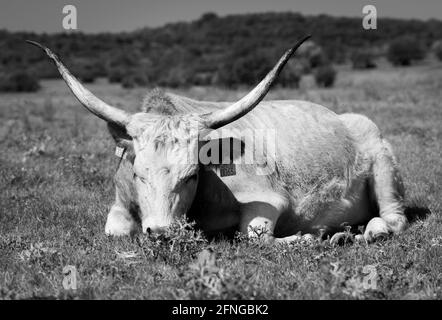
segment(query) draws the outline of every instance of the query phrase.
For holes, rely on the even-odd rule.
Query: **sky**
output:
[[[54,33],[63,31],[62,22],[64,15],[62,11],[63,7],[70,4],[76,6],[77,12],[78,30],[88,33],[130,31],[144,27],[156,27],[171,22],[197,20],[203,13],[214,12],[220,15],[273,11],[279,12],[287,11],[300,12],[304,14],[319,14],[323,13],[338,16],[345,16],[362,17],[362,6],[372,4],[376,6],[378,17],[414,18],[425,20],[432,18],[442,19],[442,0],[306,0],[143,0],[40,0],[36,1],[24,0],[0,0],[0,29],[5,29],[13,31],[30,31]]]

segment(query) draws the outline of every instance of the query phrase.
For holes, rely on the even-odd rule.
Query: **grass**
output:
[[[135,299],[346,299],[442,299],[442,241],[441,205],[442,199],[442,131],[442,65],[426,66],[365,71],[340,70],[335,87],[331,89],[318,89],[312,86],[310,79],[304,79],[299,90],[274,89],[267,99],[305,99],[325,105],[337,112],[360,112],[372,118],[391,142],[399,159],[407,190],[407,212],[412,214],[432,212],[425,218],[419,216],[405,233],[370,245],[348,243],[337,247],[319,241],[288,246],[272,246],[239,237],[232,241],[209,242],[186,224],[177,224],[171,232],[161,237],[151,238],[140,234],[134,237],[112,238],[104,235],[104,225],[107,212],[113,200],[112,176],[118,161],[113,155],[114,146],[103,123],[81,108],[61,81],[44,81],[42,92],[26,94],[1,94],[0,99],[0,291],[0,299],[36,298]],[[90,85],[91,90],[106,101],[130,110],[138,109],[145,91],[140,89],[127,90],[103,83]],[[229,91],[213,88],[193,88],[177,92],[199,99],[236,100],[246,91]],[[76,266],[78,277],[78,290],[64,290],[63,285],[63,267]],[[368,271],[374,266],[376,287],[367,287]]]

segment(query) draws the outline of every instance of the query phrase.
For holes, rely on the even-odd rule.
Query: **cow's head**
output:
[[[206,114],[164,115],[143,112],[132,114],[109,105],[98,98],[89,91],[72,75],[51,50],[35,42],[29,42],[43,49],[54,62],[65,81],[73,93],[83,105],[91,112],[107,122],[113,134],[124,144],[130,144],[134,151],[135,155],[133,166],[135,183],[140,207],[143,232],[150,231],[159,231],[170,225],[174,218],[187,212],[195,197],[199,176],[198,152],[199,138],[203,132],[220,128],[242,117],[254,108],[265,96],[288,60],[302,43],[310,37],[308,36],[301,40],[292,48],[286,52],[275,66],[259,84],[249,93],[239,101],[222,110]]]

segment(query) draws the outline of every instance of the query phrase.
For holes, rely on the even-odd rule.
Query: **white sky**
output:
[[[62,9],[64,5],[71,4],[76,5],[78,12],[78,27],[82,32],[123,31],[129,31],[146,26],[159,26],[169,22],[194,20],[200,17],[204,12],[215,12],[221,15],[236,13],[276,11],[292,11],[307,14],[317,14],[324,13],[337,16],[362,16],[362,7],[367,4],[374,4],[377,8],[379,18],[388,17],[427,19],[432,18],[442,19],[442,0],[321,0],[178,0],[40,0],[36,1],[22,0],[0,0],[0,29],[33,31],[42,32],[62,32]]]

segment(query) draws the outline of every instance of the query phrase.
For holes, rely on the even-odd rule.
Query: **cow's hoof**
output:
[[[363,235],[361,234],[359,234],[355,236],[355,242],[358,243],[362,244],[366,244],[366,241]]]
[[[373,242],[373,241],[387,238],[389,234],[389,229],[387,225],[386,221],[379,217],[374,217],[376,218],[371,219],[367,225],[364,233],[364,237],[367,242]]]
[[[125,236],[133,234],[135,232],[135,228],[132,222],[130,221],[125,221],[124,219],[120,219],[113,217],[108,218],[105,227],[105,234],[111,236]]]
[[[105,234],[112,236],[122,236],[131,235],[136,232],[137,227],[134,220],[127,210],[117,205],[113,205],[107,217],[107,220],[105,226]]]
[[[132,230],[129,228],[124,228],[118,227],[114,228],[111,226],[106,225],[105,230],[105,234],[109,236],[125,236],[130,235],[132,234]]]

